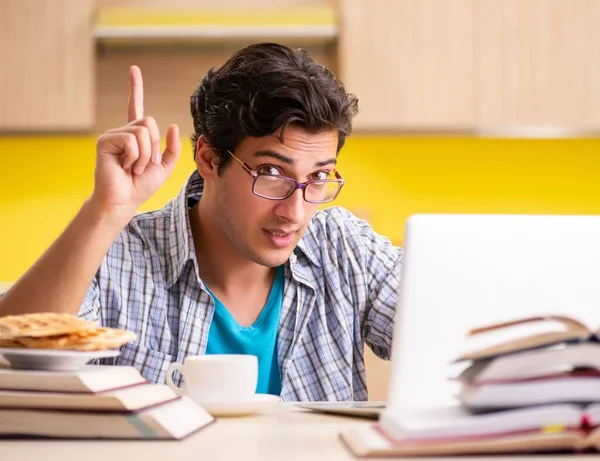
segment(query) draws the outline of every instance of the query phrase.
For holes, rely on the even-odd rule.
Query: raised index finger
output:
[[[141,71],[138,66],[131,66],[130,71],[130,88],[128,108],[128,123],[139,119],[143,118],[143,83]]]

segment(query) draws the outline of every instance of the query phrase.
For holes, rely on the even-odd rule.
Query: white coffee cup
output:
[[[172,362],[167,371],[166,382],[181,395],[185,395],[198,403],[217,402],[226,402],[245,401],[250,399],[255,395],[258,381],[258,360],[256,356],[252,355],[220,354],[211,355],[193,356],[186,357],[183,364]],[[185,388],[179,387],[173,382],[172,375],[176,369],[181,373],[185,382]]]

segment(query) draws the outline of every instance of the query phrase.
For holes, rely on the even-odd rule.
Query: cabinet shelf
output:
[[[335,42],[338,34],[337,15],[335,8],[328,6],[314,6],[309,7],[279,8],[227,9],[167,9],[147,7],[116,7],[100,9],[97,13],[94,28],[94,38],[99,43],[111,45],[139,43],[190,42],[235,42],[251,40],[292,40],[297,43],[326,44]]]

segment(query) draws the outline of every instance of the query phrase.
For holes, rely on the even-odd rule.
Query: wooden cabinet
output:
[[[472,45],[473,41],[473,0],[373,0],[367,1],[341,0],[339,14],[341,18],[338,59],[340,76],[349,91],[356,93],[359,99],[360,113],[356,120],[356,127],[368,130],[412,130],[450,128],[469,129],[474,123],[473,98],[474,81]]]
[[[600,128],[600,0],[484,0],[475,2],[475,31],[474,54],[476,58],[476,118],[478,125],[483,127],[512,126],[555,126],[581,130],[595,130]]]
[[[0,8],[0,131],[86,131],[93,128],[94,101],[94,48],[90,24],[93,12],[93,0],[1,0]]]
[[[600,130],[600,60],[597,56],[600,45],[600,0],[256,0],[206,0],[202,6],[287,8],[293,16],[293,9],[301,5],[337,9],[337,48],[327,42],[312,44],[314,56],[335,69],[350,91],[358,94],[361,110],[355,125],[358,130],[381,132],[501,132],[505,128],[557,127],[571,132]],[[103,8],[122,4],[133,7],[198,7],[194,0],[51,0],[1,0],[0,11],[0,132],[21,131],[45,131],[64,132],[101,130],[123,120],[111,115],[122,108],[123,94],[127,92],[126,71],[131,63],[174,59],[185,68],[201,52],[201,62],[220,62],[230,54],[232,46],[214,45],[193,51],[186,47],[155,49],[104,50],[96,61],[94,37],[97,15]],[[170,119],[188,119],[186,104],[163,110]],[[200,65],[186,81],[185,101],[204,69]],[[149,97],[152,93],[152,82],[162,82],[163,75],[153,76],[147,63]],[[165,90],[162,86],[153,100],[160,101]],[[164,65],[167,82],[173,76]]]
[[[600,44],[600,0],[374,0],[368,1],[340,0],[342,22],[338,57],[341,77],[349,90],[356,93],[360,100],[361,113],[356,120],[356,128],[367,130],[466,131],[493,130],[509,127],[560,127],[572,131],[600,129],[600,60],[597,55]]]

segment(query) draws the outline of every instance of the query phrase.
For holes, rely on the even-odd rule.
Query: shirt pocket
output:
[[[169,366],[176,358],[168,354],[150,349],[136,342],[130,342],[121,347],[121,351],[120,356],[116,358],[114,364],[122,366],[132,366],[136,368],[145,379],[153,383],[164,384],[166,379],[166,373]]]

